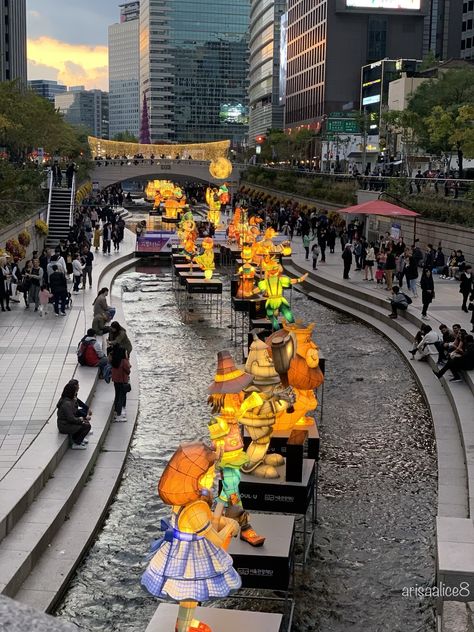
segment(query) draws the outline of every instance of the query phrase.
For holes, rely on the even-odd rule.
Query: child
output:
[[[45,285],[42,285],[40,289],[39,296],[39,309],[40,317],[47,316],[49,311],[49,301],[53,296],[46,287]]]

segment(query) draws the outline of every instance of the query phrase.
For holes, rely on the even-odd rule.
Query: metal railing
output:
[[[73,226],[73,219],[75,207],[76,185],[76,176],[74,173],[72,180],[71,194],[70,203],[70,207],[69,226]]]
[[[47,215],[46,222],[49,226],[52,197],[53,185],[53,174],[52,169],[50,169],[48,175],[48,183],[49,191],[48,196]]]

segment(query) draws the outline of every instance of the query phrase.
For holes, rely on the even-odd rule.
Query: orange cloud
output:
[[[73,45],[48,37],[42,37],[28,40],[28,58],[30,62],[30,67],[34,72],[35,67],[39,69],[46,66],[57,70],[57,78],[59,82],[68,86],[83,85],[88,89],[97,88],[108,90],[108,50],[106,46],[95,46]],[[29,76],[30,79],[46,77],[40,76]]]

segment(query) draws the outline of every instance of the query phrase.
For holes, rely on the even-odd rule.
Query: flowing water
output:
[[[403,596],[403,589],[431,586],[434,580],[434,532],[436,509],[436,458],[431,420],[423,400],[404,360],[383,337],[359,323],[293,292],[294,315],[307,322],[316,321],[314,336],[328,362],[321,430],[322,441],[316,545],[305,574],[297,573],[294,631],[299,632],[432,632],[434,628],[433,602]],[[158,603],[139,587],[149,543],[156,537],[160,518],[169,515],[156,494],[157,481],[169,457],[180,441],[204,437],[209,416],[206,390],[214,375],[216,352],[229,346],[229,304],[224,300],[223,325],[196,318],[189,324],[182,323],[172,289],[169,269],[155,269],[150,277],[141,270],[120,277],[127,327],[133,333],[136,343],[140,384],[140,410],[138,423],[122,482],[107,519],[92,548],[80,566],[57,613],[87,631],[143,632]]]

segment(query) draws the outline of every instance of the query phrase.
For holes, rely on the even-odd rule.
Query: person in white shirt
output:
[[[79,291],[79,287],[82,279],[84,267],[85,267],[82,261],[79,252],[75,257],[72,264],[73,268],[73,292],[77,294]]]
[[[427,360],[430,356],[436,362],[439,356],[439,352],[443,342],[442,337],[440,333],[432,329],[429,325],[423,324],[421,327],[420,331],[415,339],[415,345],[411,351],[412,359],[423,360]]]

